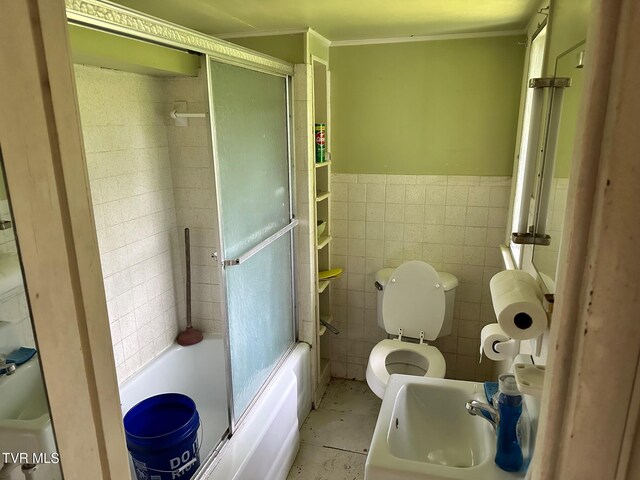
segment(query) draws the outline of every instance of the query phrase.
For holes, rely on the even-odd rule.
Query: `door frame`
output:
[[[572,163],[564,233],[560,250],[556,302],[551,327],[549,354],[533,470],[533,479],[640,479],[640,324],[637,313],[640,306],[640,265],[636,252],[640,238],[640,219],[637,207],[640,203],[640,169],[638,162],[640,142],[636,127],[640,122],[640,98],[637,93],[640,65],[637,61],[637,50],[640,43],[640,4],[635,0],[596,0],[591,10],[588,32],[584,97]]]
[[[15,234],[19,245],[25,281],[63,474],[66,478],[129,479],[130,475],[102,276],[87,173],[67,31],[64,5],[61,0],[23,0],[3,2],[0,18],[0,88],[0,145],[2,149],[8,189],[14,214]]]

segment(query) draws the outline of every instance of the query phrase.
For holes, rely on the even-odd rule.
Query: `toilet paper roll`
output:
[[[517,354],[518,348],[518,342],[510,338],[497,323],[487,325],[481,330],[480,343],[480,353],[481,359],[483,354],[491,360],[499,361],[511,359]]]
[[[490,282],[490,289],[495,313],[499,324],[506,335],[517,340],[525,340],[537,337],[547,329],[547,317],[542,305],[541,293],[533,277],[527,273],[519,270],[506,270],[495,275]]]

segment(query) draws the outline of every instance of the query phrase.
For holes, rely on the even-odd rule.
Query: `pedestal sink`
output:
[[[479,383],[402,375],[392,375],[388,383],[365,466],[365,480],[512,480],[524,478],[524,472],[515,474],[502,471],[494,463],[496,437],[489,423],[479,418],[469,415],[465,409],[465,402],[471,399],[484,401],[483,384]]]
[[[49,455],[56,451],[46,394],[42,380],[39,362],[37,355],[30,360],[17,368],[14,374],[0,376],[0,452],[17,454],[27,452],[32,459],[32,453],[38,454],[43,453]]]

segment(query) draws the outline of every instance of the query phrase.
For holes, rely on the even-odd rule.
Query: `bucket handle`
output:
[[[164,470],[156,469],[149,467],[145,465],[145,468],[150,471],[160,473],[173,473],[182,474],[185,470],[189,468],[198,460],[195,456],[194,458],[176,470]],[[199,456],[204,436],[203,432],[204,428],[201,420],[198,430],[199,436],[200,436],[196,451],[196,454]],[[135,468],[135,460],[133,463]],[[132,454],[129,452],[130,456]]]

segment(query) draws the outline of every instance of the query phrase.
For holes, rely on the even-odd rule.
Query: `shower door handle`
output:
[[[295,228],[299,223],[298,219],[293,219],[289,224],[260,243],[235,259],[225,260],[223,262],[224,267],[229,267],[239,265],[243,263],[281,237]]]

